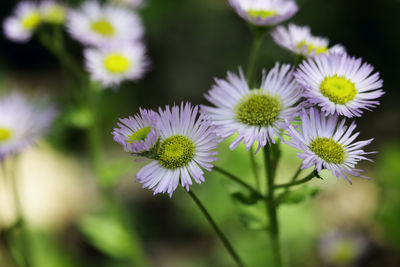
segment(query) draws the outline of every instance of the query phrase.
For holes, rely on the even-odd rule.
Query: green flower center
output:
[[[338,264],[342,265],[349,264],[353,263],[356,258],[357,254],[356,250],[355,245],[348,241],[343,241],[342,243],[338,244],[332,256],[333,261]]]
[[[104,19],[100,19],[93,22],[92,21],[91,28],[92,30],[101,35],[106,37],[110,37],[114,35],[115,31],[113,26],[108,20]]]
[[[35,11],[28,15],[23,18],[21,22],[24,29],[27,30],[33,30],[40,24],[41,20],[41,18],[39,12]]]
[[[10,130],[6,128],[1,128],[0,126],[0,143],[8,141],[12,136],[12,132]]]
[[[317,54],[319,54],[324,53],[324,54],[328,52],[328,47],[322,46],[316,46],[311,43],[309,43],[305,41],[302,41],[297,44],[297,48],[301,50],[305,47],[307,48],[307,54],[314,52]]]
[[[44,15],[43,18],[43,20],[50,23],[59,24],[63,24],[65,20],[66,16],[66,11],[64,7],[57,5],[55,5],[50,8],[47,11]]]
[[[143,127],[145,128],[140,129],[132,134],[133,135],[130,135],[127,141],[128,142],[131,144],[134,143],[138,143],[140,141],[144,141],[149,133],[151,132],[151,127]]]
[[[190,160],[192,160],[195,154],[195,146],[192,140],[184,136],[179,135],[175,135],[166,139],[161,143],[160,148],[158,152],[158,158],[161,165],[167,168],[172,169],[178,168],[187,165]]]
[[[281,99],[277,96],[273,96],[265,94],[261,90],[254,90],[238,103],[234,108],[235,114],[238,121],[248,125],[257,126],[266,126],[270,125],[276,121],[280,113],[281,109]]]
[[[357,93],[357,91],[354,83],[344,77],[340,77],[335,74],[334,76],[326,76],[322,82],[320,86],[321,93],[325,96],[329,98],[329,100],[337,104],[345,104],[354,99]]]
[[[277,12],[273,10],[262,10],[248,9],[247,12],[248,16],[255,18],[257,18],[259,17],[263,19],[276,16],[278,15],[278,12]]]
[[[342,145],[337,143],[331,138],[324,138],[320,137],[313,140],[310,144],[310,149],[318,156],[325,161],[329,163],[340,164],[344,162],[345,158],[345,151]]]
[[[128,70],[130,66],[130,62],[129,61],[124,55],[115,53],[116,54],[111,54],[107,56],[106,57],[104,60],[104,65],[108,71],[115,74],[119,74],[123,73]]]

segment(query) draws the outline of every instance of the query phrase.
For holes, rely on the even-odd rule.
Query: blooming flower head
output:
[[[137,40],[143,36],[143,28],[140,19],[130,10],[113,5],[101,5],[96,1],[88,1],[83,4],[79,10],[72,11],[68,13],[68,22],[67,27],[72,37],[86,45],[99,46]]]
[[[202,106],[203,110],[208,114],[211,119],[213,124],[217,127],[216,131],[217,135],[224,139],[237,133],[239,137],[229,146],[233,150],[243,141],[248,151],[257,140],[258,144],[257,152],[262,147],[270,143],[275,143],[275,136],[279,135],[282,129],[286,127],[285,120],[290,120],[296,116],[298,109],[295,105],[300,99],[301,91],[294,81],[290,64],[281,66],[277,63],[267,75],[264,70],[262,81],[260,87],[255,89],[250,89],[241,69],[238,75],[228,72],[227,80],[216,79],[216,83],[209,92],[205,96],[207,100],[217,107]]]
[[[158,114],[152,110],[140,109],[140,114],[135,115],[127,118],[121,119],[117,126],[120,128],[115,128],[113,133],[114,139],[117,143],[121,144],[126,152],[130,152],[134,155],[141,156],[141,154],[147,152],[151,153],[156,146],[159,140],[159,130],[160,118]]]
[[[355,169],[355,165],[361,160],[370,160],[363,156],[372,152],[365,152],[362,148],[371,143],[373,139],[354,142],[359,133],[353,133],[357,125],[353,121],[350,126],[345,126],[346,119],[339,120],[338,115],[327,116],[312,108],[308,111],[303,111],[300,116],[302,124],[296,127],[291,124],[287,130],[290,140],[284,142],[293,147],[301,151],[298,155],[299,158],[303,159],[302,170],[314,166],[319,173],[323,169],[328,169],[335,177],[347,179],[351,183],[348,175],[364,177],[360,175],[361,170]]]
[[[142,6],[144,1],[142,0],[109,0],[110,2],[111,3],[120,5],[125,6],[132,8],[138,8]]]
[[[118,86],[123,80],[136,80],[140,79],[148,68],[149,64],[145,51],[145,47],[141,42],[137,41],[137,42],[126,43],[117,45],[98,47],[100,48],[87,48],[84,52],[86,63],[86,67],[90,74],[92,80],[99,81],[106,87],[111,86]]]
[[[318,105],[327,115],[336,113],[348,117],[361,116],[364,109],[369,110],[380,103],[375,100],[385,93],[381,90],[383,83],[378,73],[371,74],[374,70],[372,66],[366,63],[362,63],[362,59],[348,56],[347,54],[342,54],[332,53],[329,55],[322,54],[314,59],[309,59],[301,64],[295,74],[296,80],[305,89],[304,96],[311,105]]]
[[[0,160],[7,156],[18,152],[30,145],[39,137],[45,134],[52,122],[56,114],[54,107],[46,107],[40,106],[36,103],[32,103],[22,95],[17,93],[12,93],[12,94],[5,96],[0,99]]]
[[[214,156],[218,153],[215,150],[219,141],[214,132],[214,128],[206,117],[198,112],[198,107],[193,107],[188,103],[184,105],[182,102],[181,106],[174,106],[171,108],[167,106],[165,110],[160,109],[160,142],[157,154],[153,161],[141,169],[136,176],[138,181],[145,187],[153,190],[154,194],[161,193],[168,193],[171,197],[180,182],[182,186],[188,191],[193,179],[196,183],[205,182],[203,168],[211,172],[213,165],[210,163],[216,160]]]
[[[248,22],[255,25],[260,26],[268,26],[277,24],[282,22],[290,18],[298,11],[298,7],[294,0],[229,0],[230,5],[236,10],[237,14]]]
[[[288,28],[282,26],[278,26],[271,34],[275,42],[279,45],[296,54],[306,56],[313,56],[321,54],[329,54],[330,52],[341,53],[345,52],[344,48],[340,45],[336,45],[330,48],[329,47],[329,40],[325,38],[320,37],[316,37],[311,34],[310,28],[305,26],[303,27],[292,24],[289,24]]]
[[[64,5],[59,3],[52,0],[43,0],[40,5],[40,9],[42,21],[47,23],[54,24],[63,24],[66,20],[67,13],[67,9]]]
[[[19,3],[14,11],[13,15],[9,17],[4,21],[3,26],[4,32],[6,37],[16,42],[27,42],[32,36],[35,31],[41,23],[41,17],[40,13],[39,8],[34,2],[28,1],[24,1]]]

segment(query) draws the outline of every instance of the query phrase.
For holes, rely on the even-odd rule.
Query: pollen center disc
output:
[[[12,133],[9,129],[0,127],[0,143],[8,141],[12,137]]]
[[[310,144],[310,149],[318,156],[325,161],[329,163],[331,163],[340,164],[344,162],[345,156],[345,151],[342,145],[337,143],[331,138],[315,138]]]
[[[145,127],[141,129],[140,129],[132,134],[133,135],[130,135],[128,140],[126,141],[129,142],[130,144],[133,143],[137,143],[141,141],[144,141],[149,133],[150,133],[151,129],[151,127]]]
[[[158,154],[159,161],[161,165],[167,168],[172,169],[178,168],[184,166],[188,164],[190,160],[192,160],[195,154],[195,146],[192,140],[191,140],[185,136],[179,135],[176,135],[169,137],[162,142],[159,149]]]
[[[129,61],[124,55],[120,54],[109,54],[104,60],[104,64],[107,70],[112,73],[117,74],[121,74],[128,70],[130,66],[130,62]]]
[[[26,16],[22,19],[22,25],[25,30],[32,30],[36,28],[40,23],[41,19],[40,14],[37,12],[32,12],[32,13]]]
[[[247,12],[248,16],[255,18],[259,18],[265,19],[271,17],[277,16],[279,14],[276,11],[272,10],[262,10],[248,9]]]
[[[115,33],[114,27],[113,26],[108,20],[104,19],[100,19],[93,22],[92,21],[91,28],[92,30],[101,35],[106,37],[110,37],[114,35]]]
[[[320,90],[322,94],[328,98],[328,99],[336,104],[345,104],[354,99],[357,93],[357,91],[354,83],[347,79],[336,75],[332,76],[327,76],[322,82],[320,86]]]
[[[281,99],[277,96],[273,96],[263,93],[262,90],[253,90],[250,94],[246,96],[235,106],[234,110],[238,121],[248,125],[257,126],[267,126],[273,124],[277,119],[280,113],[281,109]]]

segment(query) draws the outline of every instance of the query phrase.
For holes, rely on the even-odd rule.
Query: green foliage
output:
[[[101,175],[99,176],[99,180],[102,186],[106,187],[110,187],[115,186],[118,181],[126,174],[130,172],[134,166],[133,161],[131,158],[125,158],[123,159],[119,159],[103,165],[101,168]]]
[[[297,204],[301,203],[316,196],[319,193],[320,189],[315,187],[305,186],[304,186],[300,188],[292,191],[283,192],[282,194],[278,196],[278,200],[280,204],[289,204],[287,205]]]

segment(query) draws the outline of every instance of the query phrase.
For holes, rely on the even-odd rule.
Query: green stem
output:
[[[259,172],[259,167],[256,161],[255,155],[253,147],[252,146],[249,152],[250,156],[250,160],[251,164],[255,179],[258,190],[260,190],[261,186],[261,182]]]
[[[214,166],[214,170],[218,171],[219,172],[225,176],[243,187],[247,189],[260,198],[263,199],[265,198],[259,191],[255,189],[250,185],[246,183],[239,178],[225,170],[217,166]]]
[[[1,163],[4,164],[3,169],[5,180],[9,180],[10,185],[13,198],[14,206],[16,214],[16,220],[14,224],[8,229],[10,232],[9,234],[13,235],[15,238],[15,234],[19,234],[21,238],[19,244],[22,246],[20,251],[22,260],[21,264],[25,267],[31,267],[31,251],[30,246],[29,233],[27,229],[22,206],[20,196],[18,189],[17,176],[15,173],[17,166],[17,156],[11,156],[8,160],[7,164],[5,161]],[[15,259],[16,263],[19,260]],[[8,165],[8,168],[5,166]]]
[[[265,166],[266,170],[268,188],[267,189],[268,193],[266,207],[267,205],[267,212],[269,219],[270,224],[268,229],[271,242],[274,264],[275,267],[282,267],[282,259],[280,243],[279,238],[279,228],[277,212],[277,203],[275,202],[274,191],[275,190],[274,183],[275,178],[276,162],[279,160],[273,156],[279,155],[270,147],[266,146],[264,149]]]
[[[302,170],[302,163],[300,163],[300,165],[297,170],[295,174],[294,174],[290,180],[290,182],[294,182],[298,177],[300,174]]]
[[[191,197],[203,214],[216,233],[223,244],[238,266],[244,266],[241,260],[226,237],[215,222],[209,213],[201,202],[198,198],[193,192],[194,191],[188,191],[189,196]]]
[[[253,42],[249,59],[246,73],[247,81],[250,87],[254,86],[252,85],[256,66],[258,54],[260,50],[262,44],[265,31],[261,31],[253,29]]]
[[[280,188],[287,188],[298,185],[305,183],[311,180],[315,177],[318,177],[318,172],[317,174],[316,170],[313,170],[310,174],[303,178],[299,180],[288,183],[277,185],[274,186],[275,189]]]

